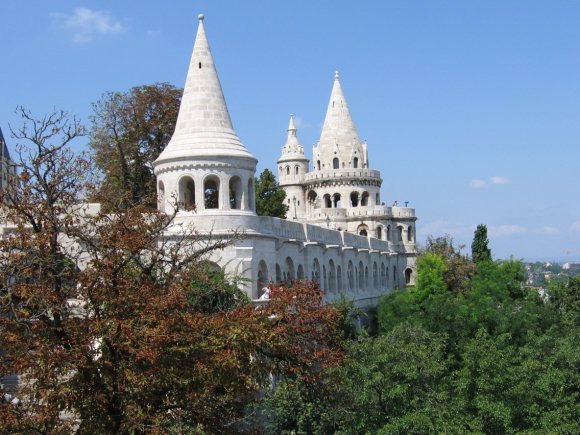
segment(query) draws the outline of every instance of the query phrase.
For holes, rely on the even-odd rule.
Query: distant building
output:
[[[10,180],[15,176],[15,167],[12,160],[5,140],[1,128],[0,129],[0,191],[5,190],[9,184]]]
[[[562,265],[562,269],[565,270],[569,271],[580,272],[580,262],[567,262]]]

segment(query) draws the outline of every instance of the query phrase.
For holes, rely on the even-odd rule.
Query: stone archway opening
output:
[[[214,176],[210,176],[205,179],[204,186],[204,203],[205,209],[219,209],[220,189],[220,181],[218,177]]]
[[[179,206],[185,210],[191,210],[195,208],[195,183],[193,179],[188,176],[184,176],[179,180],[178,190]]]
[[[229,183],[230,207],[232,209],[242,209],[242,197],[243,193],[242,188],[242,183],[240,177],[235,176],[230,179]]]

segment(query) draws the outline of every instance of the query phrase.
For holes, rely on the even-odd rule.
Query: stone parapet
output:
[[[324,208],[312,210],[309,215],[309,219],[325,219],[327,216],[332,219],[338,219],[350,217],[374,217],[397,218],[415,218],[415,209],[408,207],[390,207],[383,205],[379,205],[377,206],[363,206],[348,208]]]
[[[371,179],[381,181],[380,171],[371,169],[357,169],[348,168],[344,169],[319,170],[308,173],[304,175],[304,182],[306,183],[327,180],[350,178],[363,179]]]

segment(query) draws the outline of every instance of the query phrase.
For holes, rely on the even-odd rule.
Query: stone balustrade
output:
[[[358,169],[348,168],[346,169],[339,169],[323,170],[310,172],[304,175],[304,182],[306,183],[314,181],[329,180],[343,178],[371,178],[381,180],[380,171],[371,169]]]
[[[319,219],[325,219],[327,216],[331,219],[339,219],[349,217],[372,217],[383,216],[387,218],[415,218],[415,209],[408,207],[390,207],[383,205],[377,205],[375,206],[363,206],[347,208],[324,208],[311,210],[309,216],[310,218]]]

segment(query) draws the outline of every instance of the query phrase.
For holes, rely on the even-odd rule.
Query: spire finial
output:
[[[339,78],[339,71],[337,70],[335,70],[334,77],[337,81]]]
[[[294,136],[295,135],[296,129],[294,122],[294,114],[291,114],[290,117],[289,125],[288,130],[290,132],[294,132]]]
[[[203,21],[204,19],[204,14],[199,14],[198,17],[199,21]]]

